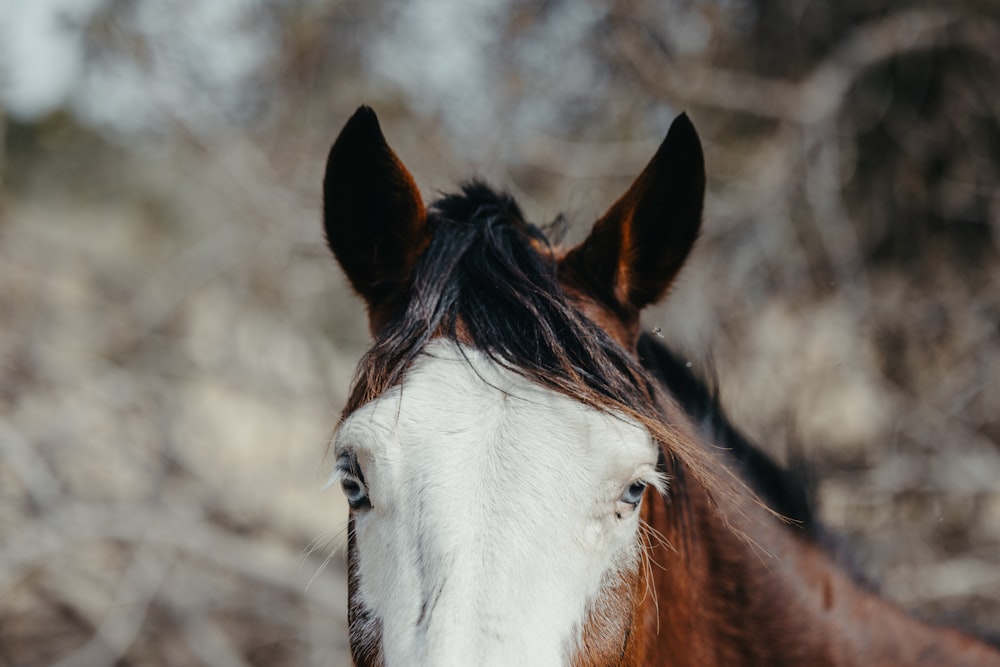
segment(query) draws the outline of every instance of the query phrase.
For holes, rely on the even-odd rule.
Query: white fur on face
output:
[[[382,652],[387,666],[564,666],[572,656],[590,607],[604,583],[619,572],[634,570],[638,557],[638,511],[618,501],[626,488],[638,479],[660,487],[656,471],[657,451],[647,431],[533,383],[487,359],[483,354],[448,341],[435,341],[408,373],[404,383],[353,413],[339,428],[334,447],[339,461],[354,457],[363,476],[371,506],[354,514],[358,583],[355,600],[381,621]]]

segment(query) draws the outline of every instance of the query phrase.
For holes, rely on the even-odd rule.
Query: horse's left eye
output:
[[[635,480],[625,490],[620,498],[620,502],[630,505],[634,508],[640,503],[644,492],[647,486],[647,482],[640,480]]]

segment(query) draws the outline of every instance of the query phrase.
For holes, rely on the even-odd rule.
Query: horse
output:
[[[366,305],[373,343],[360,362],[332,443],[334,474],[348,500],[348,624],[352,657],[358,667],[551,666],[952,665],[1000,666],[1000,651],[973,636],[912,618],[828,557],[804,495],[785,472],[727,421],[706,385],[666,345],[640,327],[640,311],[664,297],[699,235],[705,187],[705,164],[699,137],[687,115],[676,117],[652,160],[577,246],[562,248],[526,220],[513,197],[476,180],[426,206],[411,175],[388,145],[374,112],[362,105],[348,121],[329,150],[323,184],[323,216],[327,242],[350,284]]]

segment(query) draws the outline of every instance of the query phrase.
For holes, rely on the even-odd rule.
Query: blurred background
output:
[[[324,493],[327,443],[368,336],[363,311],[328,254],[320,232],[321,179],[327,148],[359,103],[375,106],[390,141],[429,198],[475,175],[510,189],[537,224],[565,215],[574,242],[642,169],[677,112],[687,110],[706,144],[709,190],[703,235],[668,303],[649,312],[645,321],[717,378],[723,400],[735,422],[778,459],[806,468],[823,520],[850,543],[858,567],[892,598],[920,615],[1000,630],[1000,40],[1000,3],[966,0],[943,3],[882,0],[618,0],[281,0],[6,0],[0,4],[0,665],[347,665],[343,548],[346,507],[337,489]]]

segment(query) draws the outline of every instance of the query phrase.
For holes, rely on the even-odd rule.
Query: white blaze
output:
[[[615,516],[619,497],[632,480],[655,480],[656,449],[645,429],[590,408],[498,366],[477,351],[436,340],[408,373],[403,384],[352,414],[337,433],[336,455],[353,450],[363,471],[372,507],[355,515],[360,602],[382,622],[382,650],[387,666],[457,666],[564,665],[572,653],[589,608],[607,576],[634,566],[637,555],[637,511]]]

